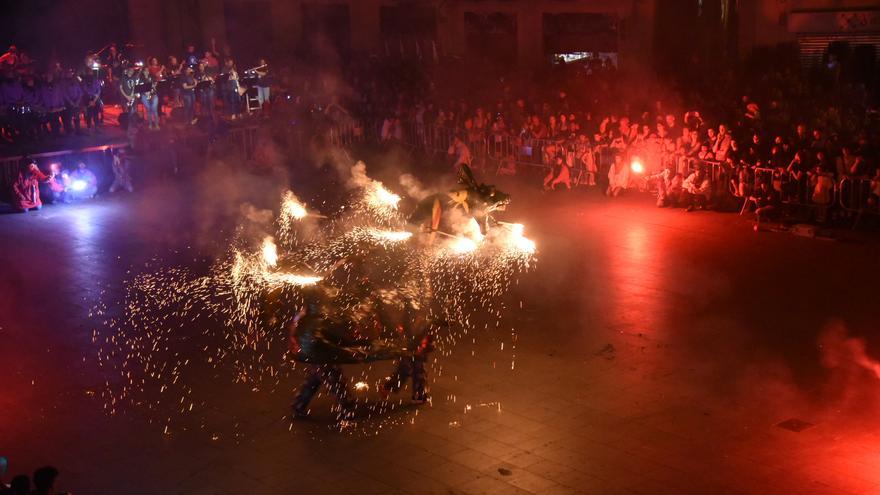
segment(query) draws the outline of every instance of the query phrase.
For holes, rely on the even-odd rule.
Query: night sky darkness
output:
[[[104,0],[0,0],[0,48],[4,51],[11,43],[26,51],[43,67],[56,57],[66,63],[79,62],[80,56],[88,51],[96,51],[111,41],[123,43],[129,40],[129,24],[126,0],[109,1]]]

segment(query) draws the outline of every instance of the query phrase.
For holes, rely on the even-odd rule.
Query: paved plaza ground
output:
[[[725,493],[877,493],[880,489],[879,381],[871,356],[880,357],[878,240],[866,235],[842,240],[811,239],[778,232],[755,233],[746,216],[654,208],[651,197],[635,194],[612,200],[589,192],[544,196],[535,191],[516,191],[508,216],[523,222],[540,249],[537,268],[520,279],[505,324],[516,328],[516,350],[510,350],[510,331],[483,334],[461,343],[432,375],[432,404],[397,408],[385,418],[370,418],[368,429],[334,430],[327,396],[318,400],[311,419],[291,424],[287,416],[296,379],[285,382],[276,393],[255,393],[247,386],[204,380],[198,385],[218,398],[213,414],[236,426],[210,435],[189,431],[166,434],[139,411],[110,418],[94,394],[107,379],[95,365],[90,311],[98,301],[122,297],[122,283],[158,253],[180,264],[214,249],[206,239],[227,236],[223,219],[205,225],[198,197],[179,185],[164,185],[75,205],[48,206],[38,213],[0,215],[0,453],[10,459],[10,475],[51,463],[60,469],[59,487],[75,494],[470,493],[720,494]]]

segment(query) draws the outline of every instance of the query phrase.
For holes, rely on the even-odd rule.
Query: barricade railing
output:
[[[878,206],[878,199],[873,190],[874,180],[863,178],[857,178],[845,177],[838,182],[838,204],[843,210],[851,212],[862,213],[880,214],[880,206]]]

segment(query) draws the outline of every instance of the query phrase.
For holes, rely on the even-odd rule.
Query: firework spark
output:
[[[275,233],[260,240],[232,238],[229,253],[201,274],[155,261],[147,271],[126,282],[124,300],[111,307],[104,305],[92,310],[103,326],[93,333],[99,365],[109,373],[105,389],[97,394],[111,415],[133,408],[144,410],[167,435],[184,428],[185,418],[192,417],[215,439],[239,437],[236,427],[219,432],[223,425],[204,426],[216,399],[203,393],[198,385],[203,379],[196,362],[210,367],[216,376],[245,387],[248,394],[289,390],[293,370],[286,354],[288,339],[287,329],[303,302],[303,288],[324,282],[342,286],[369,273],[371,282],[388,289],[377,290],[386,306],[421,308],[433,319],[449,322],[449,328],[436,338],[437,353],[445,357],[470,331],[500,329],[505,307],[502,298],[519,275],[535,261],[535,243],[524,237],[522,224],[505,224],[482,231],[478,222],[470,217],[441,243],[409,242],[415,235],[403,229],[404,223],[399,210],[400,197],[365,175],[359,184],[364,194],[323,221],[300,227],[306,217],[326,218],[309,211],[291,190],[283,194]],[[356,390],[367,392],[383,379],[365,372],[351,383]],[[340,312],[355,313],[362,311],[359,297],[337,297]],[[383,418],[394,406],[383,401],[374,411]],[[433,364],[437,377],[443,370],[438,357]],[[515,332],[509,347],[501,347],[515,353]]]

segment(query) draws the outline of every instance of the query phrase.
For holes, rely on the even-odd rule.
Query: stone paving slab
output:
[[[225,408],[204,412],[204,424],[237,423],[212,441],[194,422],[191,430],[165,436],[144,411],[109,418],[90,394],[103,379],[92,363],[90,310],[99,296],[118,296],[131,268],[172,247],[186,260],[195,242],[180,233],[202,234],[189,213],[175,215],[185,197],[176,186],[164,186],[128,197],[99,198],[90,204],[49,207],[33,215],[0,215],[0,363],[6,379],[0,398],[0,455],[9,456],[13,474],[50,462],[62,470],[61,486],[75,493],[164,493],[250,493],[627,494],[876,493],[880,487],[875,461],[877,403],[870,400],[877,380],[855,373],[843,385],[859,393],[834,397],[816,351],[816,338],[830,319],[843,318],[854,335],[868,336],[869,352],[877,343],[873,295],[853,289],[852,273],[874,281],[880,273],[874,240],[857,243],[822,242],[778,234],[754,235],[747,220],[735,215],[655,209],[649,198],[629,197],[614,201],[589,195],[540,197],[543,213],[514,205],[510,214],[523,218],[542,251],[537,271],[523,279],[512,301],[524,300],[524,310],[514,313],[518,338],[515,362],[498,344],[507,336],[480,335],[443,360],[443,373],[433,375],[432,405],[394,409],[376,431],[340,433],[331,429],[328,397],[316,400],[313,419],[291,425],[287,415],[295,380],[283,383],[273,395],[218,383],[208,368],[193,383],[226,399]],[[798,433],[775,425],[794,417],[815,425]],[[527,191],[520,191],[521,204],[539,204]],[[145,210],[145,195],[166,200]]]

